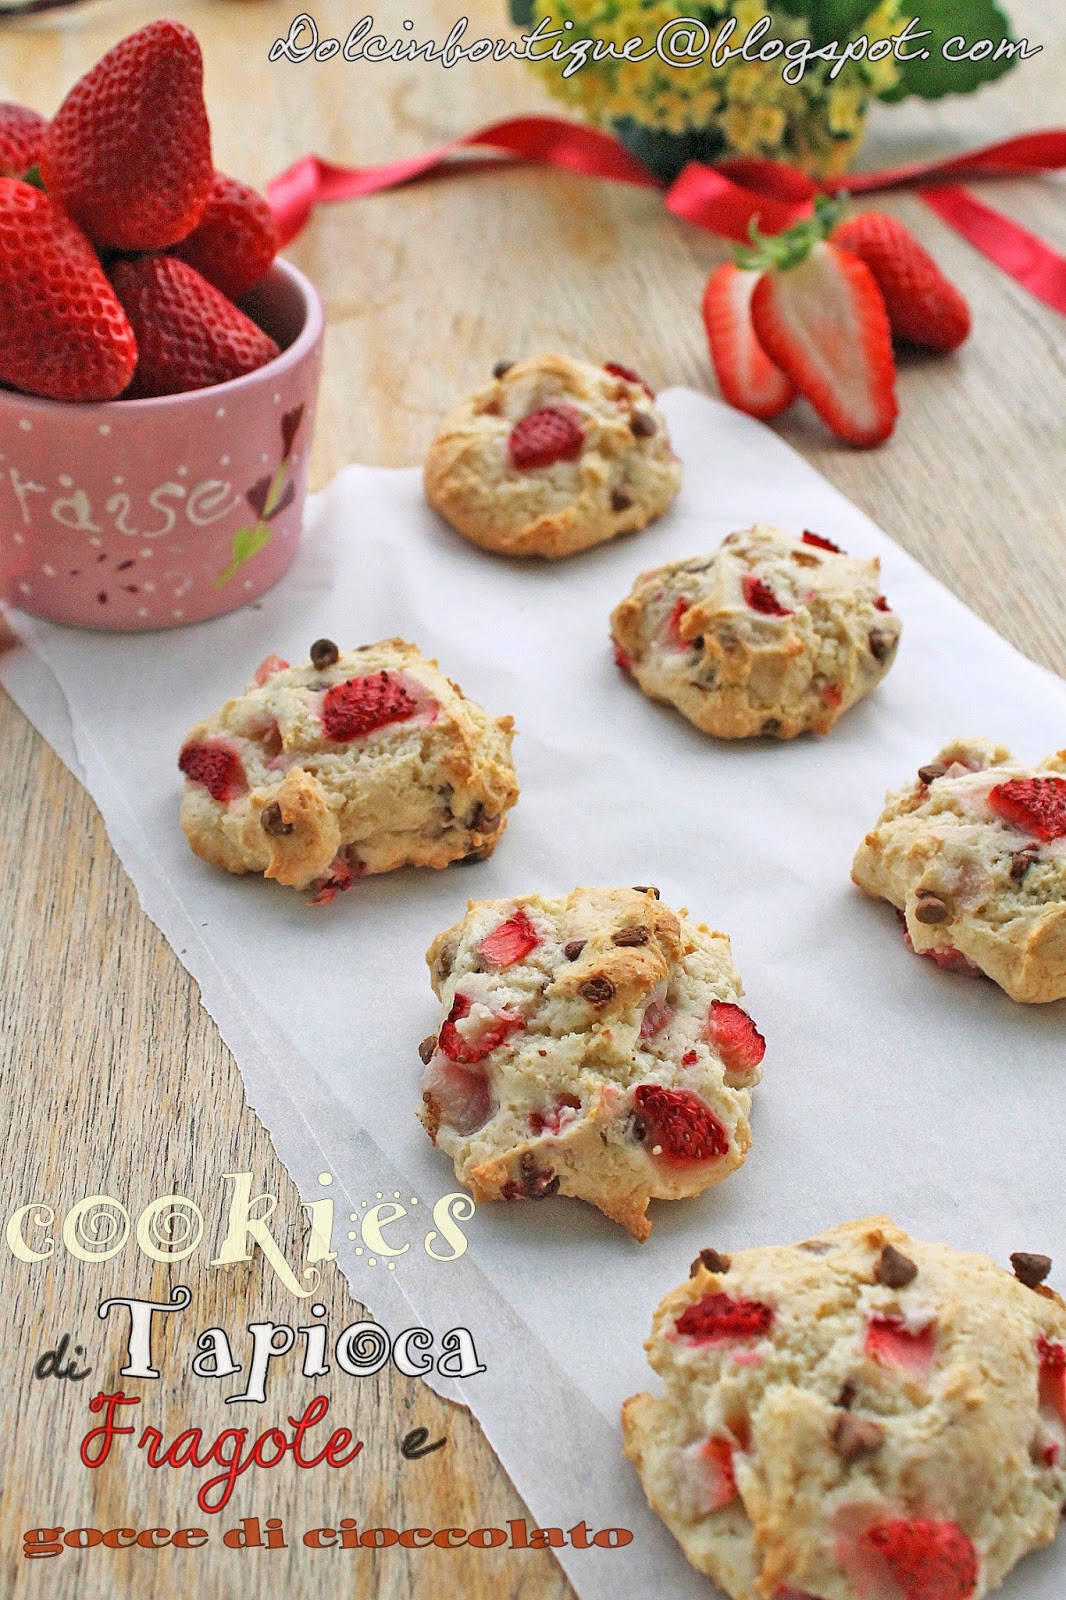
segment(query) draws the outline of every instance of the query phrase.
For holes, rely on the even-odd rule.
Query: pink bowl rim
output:
[[[270,268],[289,280],[300,292],[304,310],[304,324],[295,340],[278,357],[250,373],[207,388],[151,398],[97,402],[71,402],[30,395],[16,390],[0,389],[0,406],[10,406],[44,415],[66,416],[121,412],[132,417],[203,402],[206,397],[231,396],[264,383],[296,366],[316,345],[323,336],[325,318],[321,300],[311,281],[289,261],[279,256]]]

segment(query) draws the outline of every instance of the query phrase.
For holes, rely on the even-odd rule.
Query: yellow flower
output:
[[[830,92],[828,102],[828,123],[830,131],[834,134],[850,134],[854,131],[866,108],[867,96],[858,86],[845,84],[834,87]]]

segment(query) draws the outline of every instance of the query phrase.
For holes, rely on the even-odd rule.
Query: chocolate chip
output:
[[[505,1181],[501,1191],[503,1198],[509,1200],[524,1198],[536,1200],[548,1197],[556,1193],[559,1187],[560,1180],[551,1168],[539,1169],[535,1157],[531,1152],[526,1152],[520,1159],[520,1179]]]
[[[849,1465],[879,1449],[885,1437],[885,1429],[881,1424],[870,1419],[858,1418],[847,1411],[837,1418],[831,1432],[831,1438],[833,1449],[845,1464]]]
[[[505,375],[515,364],[513,360],[503,359],[496,362],[492,369],[493,377],[498,380],[504,377]]]
[[[563,952],[566,960],[572,962],[578,959],[586,945],[587,941],[583,939],[575,939],[566,943],[563,948]]]
[[[419,1044],[418,1051],[422,1063],[428,1065],[435,1052],[437,1044],[437,1035],[429,1035]]]
[[[310,648],[310,658],[313,665],[317,670],[322,670],[336,664],[340,654],[338,646],[331,640],[323,638],[315,641]]]
[[[1038,845],[1030,845],[1014,853],[1011,858],[1010,877],[1012,881],[1019,882],[1025,877],[1030,867],[1035,864],[1041,852]]]
[[[604,1005],[613,998],[615,991],[614,984],[608,979],[604,977],[592,977],[582,984],[580,992],[584,998],[594,1005]]]
[[[898,1290],[910,1284],[919,1273],[916,1263],[889,1244],[884,1247],[875,1274],[877,1282],[891,1289]]]
[[[453,941],[448,941],[441,948],[436,959],[437,970],[443,980],[451,974],[458,951],[457,945]]]
[[[847,1412],[853,1404],[857,1394],[857,1386],[854,1382],[849,1380],[843,1384],[837,1398],[836,1405]]]
[[[731,1264],[731,1258],[727,1255],[723,1255],[710,1248],[704,1248],[691,1264],[690,1277],[694,1277],[701,1268],[709,1272],[717,1274],[723,1274],[729,1271]]]
[[[950,915],[950,910],[947,904],[941,897],[930,891],[921,890],[916,904],[915,913],[916,920],[923,924],[932,925],[940,924],[949,919]]]
[[[485,845],[480,848],[476,849],[457,859],[453,864],[457,865],[472,864],[487,860],[492,853],[493,845]]]
[[[946,765],[941,763],[929,763],[918,769],[918,776],[921,783],[927,786],[945,775],[948,769]]]
[[[657,901],[661,898],[659,889],[654,886],[648,886],[641,885],[637,886],[633,886],[634,892],[640,893],[651,894]]]
[[[474,807],[465,823],[466,827],[472,832],[485,833],[493,833],[497,828],[500,821],[500,814],[490,814],[482,803],[478,802]]]
[[[632,498],[622,490],[618,489],[614,489],[611,493],[610,501],[611,509],[617,513],[627,510],[632,506],[633,502]]]
[[[630,428],[634,436],[640,438],[652,437],[657,431],[658,425],[654,417],[647,412],[635,411],[630,420]]]
[[[869,648],[871,653],[879,663],[884,663],[891,654],[895,646],[895,641],[893,636],[881,630],[872,630],[868,636]]]
[[[1015,1275],[1025,1286],[1034,1289],[1043,1283],[1051,1271],[1053,1261],[1048,1256],[1024,1252],[1014,1252],[1010,1258]]]
[[[275,801],[266,806],[260,816],[261,827],[270,836],[283,836],[291,834],[294,830],[294,824],[284,820],[279,803]]]
[[[776,735],[780,732],[782,725],[780,719],[771,717],[763,720],[760,729],[760,733],[765,736],[772,736]]]
[[[643,946],[649,943],[650,937],[649,930],[641,925],[621,930],[612,936],[612,943],[616,946],[625,948]]]

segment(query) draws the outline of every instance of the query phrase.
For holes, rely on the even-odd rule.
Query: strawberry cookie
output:
[[[425,467],[425,492],[432,506],[458,531],[479,546],[505,555],[559,558],[642,528],[666,510],[679,490],[682,468],[670,445],[666,424],[651,390],[637,374],[615,362],[597,366],[560,355],[546,355],[514,363],[498,363],[493,382],[456,408],[447,418],[430,447]]]
[[[247,690],[189,732],[178,762],[186,780],[181,813],[182,827],[195,854],[233,873],[255,872],[311,894],[313,904],[328,902],[357,877],[414,865],[442,868],[455,861],[484,859],[496,848],[518,794],[511,757],[512,719],[490,717],[413,646],[397,638],[344,653],[325,638],[312,645],[310,663],[294,667],[273,655],[262,662]]]
[[[471,901],[464,919],[436,939],[427,954],[435,992],[444,1004],[442,1026],[423,1043],[422,1121],[477,1201],[539,1199],[559,1193],[587,1200],[641,1241],[649,1235],[648,1200],[693,1197],[740,1167],[749,1148],[751,1087],[760,1079],[764,1040],[738,1000],[742,990],[725,934],[709,932],[659,902],[657,889],[577,889],[561,900],[531,895],[508,901]]]
[[[1047,1257],[1021,1252],[1012,1257],[1013,1276],[985,1257],[911,1239],[884,1217],[839,1226],[799,1246],[700,1252],[687,1282],[660,1303],[646,1349],[666,1393],[635,1395],[622,1408],[626,1453],[636,1466],[650,1503],[680,1543],[689,1561],[736,1600],[981,1600],[1028,1551],[1053,1541],[1066,1497],[1066,1306],[1043,1282],[1052,1265]]]
[[[1060,751],[1035,768],[1018,763],[1007,749],[975,739],[955,741],[921,769],[906,787],[889,794],[881,816],[856,853],[851,877],[868,894],[888,900],[899,911],[909,946],[944,968],[992,978],[1015,1001],[1038,1003],[1066,999],[1066,751]]]
[[[729,535],[714,554],[668,564],[642,574],[610,619],[617,662],[650,698],[676,707],[703,732],[726,739],[763,735],[787,740],[805,732],[826,733],[845,712],[879,683],[894,661],[902,624],[880,591],[879,561],[850,557],[831,541],[809,530],[797,539],[774,527],[759,525]]]

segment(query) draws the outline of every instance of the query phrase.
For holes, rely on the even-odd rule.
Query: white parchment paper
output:
[[[1066,1198],[1061,1151],[1066,1115],[1066,1006],[1019,1008],[992,986],[940,972],[906,952],[893,913],[849,885],[850,856],[892,787],[956,735],[983,733],[1034,759],[1066,744],[1066,686],[994,635],[768,429],[699,395],[673,390],[663,401],[685,469],[685,488],[672,514],[644,534],[556,565],[513,565],[468,547],[425,508],[417,472],[350,467],[310,504],[308,539],[293,574],[255,608],[193,628],[142,637],[93,635],[13,618],[28,647],[0,661],[0,678],[91,790],[144,905],[191,971],[238,1062],[250,1097],[307,1202],[324,1196],[317,1174],[335,1173],[340,1261],[354,1292],[389,1329],[470,1327],[487,1372],[441,1388],[471,1405],[539,1524],[626,1526],[636,1537],[625,1551],[559,1552],[583,1600],[707,1594],[645,1503],[620,1450],[619,1404],[651,1380],[641,1349],[655,1304],[704,1245],[727,1249],[802,1238],[836,1222],[883,1210],[915,1234],[1006,1257],[1017,1248],[1056,1254],[1066,1283]],[[469,1253],[446,1266],[413,1247],[390,1272],[346,1244],[343,1217],[379,1192],[431,1204],[457,1185],[417,1121],[418,1043],[438,1022],[422,955],[432,936],[462,913],[466,898],[568,890],[576,884],[657,883],[666,901],[731,934],[750,1009],[768,1040],[764,1082],[755,1097],[753,1154],[738,1175],[694,1201],[652,1205],[653,1235],[643,1247],[579,1202],[482,1207],[467,1225]],[[178,828],[177,753],[188,725],[240,688],[267,652],[299,660],[322,634],[347,647],[396,633],[415,641],[493,713],[513,713],[522,797],[496,856],[477,866],[365,880],[325,909],[260,880],[230,878],[193,859]],[[905,623],[899,660],[883,687],[823,740],[726,745],[706,739],[668,709],[651,705],[612,665],[606,618],[639,569],[712,549],[728,531],[758,520],[820,531],[854,553],[881,555],[884,589]],[[1054,1600],[1063,1593],[1066,1553],[1033,1556],[1009,1581],[1011,1596]]]

